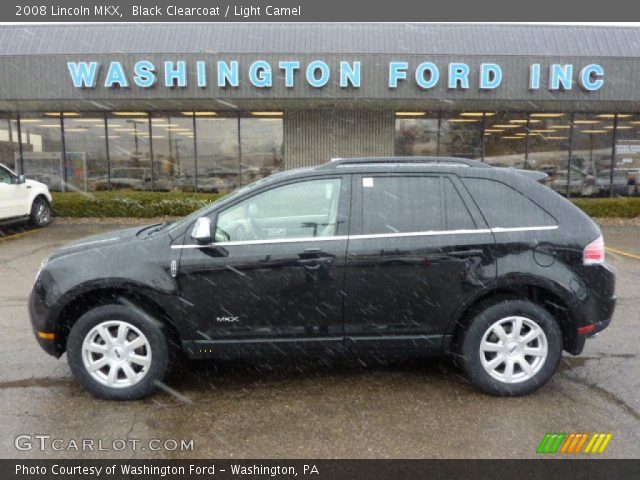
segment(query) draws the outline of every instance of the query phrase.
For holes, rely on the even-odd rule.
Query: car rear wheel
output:
[[[486,393],[503,396],[516,396],[525,395],[536,390],[546,383],[554,373],[561,358],[562,350],[562,334],[557,322],[549,312],[540,306],[526,300],[506,300],[499,303],[488,306],[475,316],[464,333],[460,350],[463,369],[472,383]]]
[[[131,307],[116,304],[97,307],[83,315],[74,325],[69,336],[67,347],[69,365],[74,375],[86,390],[98,398],[126,400],[132,400],[142,398],[154,392],[164,377],[168,366],[169,352],[166,338],[163,332],[163,325],[143,312]]]
[[[45,227],[49,225],[51,221],[51,208],[48,201],[42,197],[37,197],[34,201],[31,208],[30,217],[30,221],[33,226],[40,228]]]

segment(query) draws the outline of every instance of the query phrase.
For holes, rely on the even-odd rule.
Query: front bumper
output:
[[[57,358],[59,358],[64,352],[64,346],[58,328],[49,321],[50,308],[46,305],[44,298],[44,292],[35,285],[30,295],[28,305],[29,314],[34,335],[38,343],[45,352]]]

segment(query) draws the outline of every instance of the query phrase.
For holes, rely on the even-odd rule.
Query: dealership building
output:
[[[60,190],[101,190],[116,189],[205,191],[214,192],[235,188],[280,170],[319,164],[336,157],[404,155],[460,156],[498,165],[546,171],[550,187],[573,196],[637,194],[635,184],[640,166],[640,29],[623,27],[512,25],[410,24],[101,24],[93,25],[0,25],[0,162]]]

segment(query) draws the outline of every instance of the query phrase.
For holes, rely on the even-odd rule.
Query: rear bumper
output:
[[[615,295],[606,300],[600,301],[598,306],[597,315],[592,313],[592,315],[584,318],[582,322],[577,326],[575,339],[573,347],[568,351],[574,355],[579,355],[583,350],[587,339],[597,334],[608,327],[611,323],[617,300]]]

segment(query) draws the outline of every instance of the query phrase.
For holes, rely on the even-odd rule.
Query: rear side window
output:
[[[362,178],[363,208],[363,234],[405,233],[439,230],[443,230],[442,198],[439,177],[402,176],[384,177],[373,176]]]
[[[446,221],[445,230],[466,230],[475,229],[476,226],[471,214],[457,190],[449,178],[443,178],[444,197],[446,217]]]
[[[497,181],[487,179],[471,178],[464,178],[463,182],[480,208],[487,222],[491,228],[504,227],[502,228],[553,226],[557,224],[554,218],[536,204],[513,188]]]

